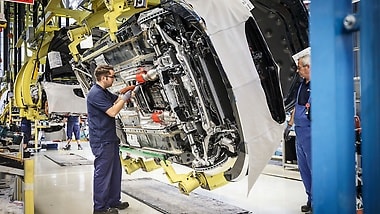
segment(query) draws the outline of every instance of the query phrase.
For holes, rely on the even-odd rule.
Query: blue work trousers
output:
[[[99,211],[103,211],[107,209],[116,205],[120,204],[121,194],[121,179],[122,171],[119,153],[119,142],[110,142],[92,143],[90,142],[91,149],[95,157],[94,164],[93,196],[94,206],[94,210]]]
[[[77,122],[67,122],[66,135],[67,133],[67,139],[70,140],[72,139],[72,135],[74,132],[74,135],[76,140],[80,140],[80,124]]]
[[[297,161],[300,173],[306,192],[308,199],[307,203],[310,204],[312,203],[312,196],[311,192],[312,184],[312,173],[311,162],[312,158],[311,147],[311,127],[309,126],[295,126],[296,136],[296,147]]]

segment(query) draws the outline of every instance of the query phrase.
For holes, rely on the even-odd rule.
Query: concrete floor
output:
[[[36,214],[65,214],[69,213],[76,214],[86,214],[92,213],[92,185],[93,165],[63,167],[46,158],[43,154],[68,152],[61,150],[49,150],[39,152],[34,155],[35,163],[34,203]],[[258,179],[250,194],[247,195],[247,179],[245,178],[238,182],[234,182],[219,188],[212,191],[200,189],[195,190],[196,193],[201,194],[222,201],[258,214],[270,214],[274,213],[291,214],[300,213],[300,206],[304,204],[306,200],[306,195],[302,183],[299,179],[299,173],[296,171],[284,169],[280,166],[268,165]],[[125,194],[122,194],[122,200],[131,203],[128,209],[118,212],[121,213],[145,213],[150,214],[161,213],[154,209],[132,198]],[[128,175],[123,171],[123,179],[128,179],[146,177],[151,177],[166,183],[170,183],[163,173],[162,168],[149,173],[138,171],[131,175]],[[78,154],[89,159],[93,159],[88,143],[82,143],[84,150],[78,151],[73,143],[71,152]],[[182,166],[175,166],[177,171],[185,170]],[[59,144],[59,148],[64,147],[65,141]],[[283,176],[288,176],[296,179],[280,178]],[[183,206],[192,206],[190,204]]]

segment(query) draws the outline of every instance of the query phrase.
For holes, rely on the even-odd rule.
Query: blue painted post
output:
[[[362,93],[361,97],[362,119],[362,157],[363,179],[363,196],[364,214],[380,213],[380,204],[379,200],[380,186],[380,172],[379,168],[380,160],[380,44],[379,35],[380,27],[379,23],[380,19],[380,0],[364,0],[360,2],[360,14],[361,18],[360,29],[360,65]]]
[[[351,0],[318,1],[311,2],[310,23],[310,34],[312,65],[311,83],[312,109],[312,171],[313,213],[319,214],[334,213],[343,213],[348,214],[355,213],[355,153],[354,130],[354,112],[353,79],[354,74],[353,61],[353,35],[345,30],[343,23],[344,18],[352,11]]]

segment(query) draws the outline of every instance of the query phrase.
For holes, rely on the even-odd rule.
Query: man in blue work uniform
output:
[[[303,212],[312,213],[312,191],[311,154],[311,117],[310,119],[311,114],[310,110],[311,105],[310,88],[310,80],[311,64],[310,55],[308,54],[303,56],[298,59],[298,70],[299,74],[303,79],[303,81],[299,87],[295,107],[292,113],[292,116],[287,126],[295,125],[296,139],[296,145],[297,161],[300,173],[308,198],[306,205],[301,206],[301,211]]]
[[[24,146],[26,147],[28,144],[31,138],[31,121],[24,117],[23,117],[21,121],[21,133],[22,131],[24,135],[23,142]]]
[[[29,158],[31,153],[26,150],[28,146],[29,142],[31,139],[31,121],[24,117],[23,117],[21,121],[21,132],[22,132],[24,137],[23,138],[23,157],[25,158]]]
[[[119,209],[125,209],[129,206],[128,202],[121,202],[121,178],[122,172],[119,154],[119,139],[116,134],[115,117],[131,97],[131,90],[119,97],[107,90],[114,83],[115,73],[112,66],[106,65],[100,65],[95,70],[96,84],[93,85],[88,94],[87,99],[88,120],[90,144],[93,153],[95,157],[94,164],[93,198],[94,204],[94,214],[117,214]]]
[[[80,144],[80,117],[77,115],[69,115],[66,120],[66,129],[67,143],[65,147],[62,149],[66,150],[70,150],[71,146],[70,144],[72,140],[72,135],[74,134],[75,139],[77,142],[78,150],[83,150],[82,146]]]

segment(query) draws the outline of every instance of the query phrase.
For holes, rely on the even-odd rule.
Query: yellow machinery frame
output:
[[[54,18],[60,17],[71,18],[75,20],[79,27],[71,30],[68,33],[71,43],[69,49],[75,61],[78,62],[81,58],[77,49],[77,45],[87,37],[91,33],[91,29],[95,27],[105,27],[109,29],[111,39],[116,40],[114,34],[117,30],[118,25],[117,18],[122,17],[129,17],[136,13],[147,9],[160,3],[160,0],[147,0],[147,8],[135,8],[127,3],[123,0],[110,1],[96,0],[91,2],[92,9],[93,13],[86,11],[73,10],[64,8],[61,0],[51,0],[45,9],[44,14],[46,14],[44,20],[38,24],[35,30],[35,38],[43,39],[39,49],[32,49],[32,57],[29,57],[18,73],[16,77],[14,88],[15,102],[15,106],[19,108],[21,117],[26,117],[31,120],[42,120],[47,118],[42,110],[43,108],[40,98],[37,102],[32,98],[30,91],[31,87],[39,87],[37,82],[41,65],[46,63],[46,58],[49,44],[54,35],[54,31],[59,30],[59,27],[52,25]]]
[[[178,187],[180,191],[184,194],[189,195],[195,188],[202,187],[203,189],[212,190],[222,186],[228,183],[224,176],[224,172],[219,173],[215,175],[208,175],[202,172],[197,172],[191,171],[184,174],[180,174],[176,173],[170,161],[164,160],[156,161],[155,159],[133,158],[129,157],[124,159],[120,156],[122,165],[124,168],[126,173],[131,174],[140,168],[144,171],[149,172],[159,168],[163,169],[168,179],[171,183],[178,183]]]

